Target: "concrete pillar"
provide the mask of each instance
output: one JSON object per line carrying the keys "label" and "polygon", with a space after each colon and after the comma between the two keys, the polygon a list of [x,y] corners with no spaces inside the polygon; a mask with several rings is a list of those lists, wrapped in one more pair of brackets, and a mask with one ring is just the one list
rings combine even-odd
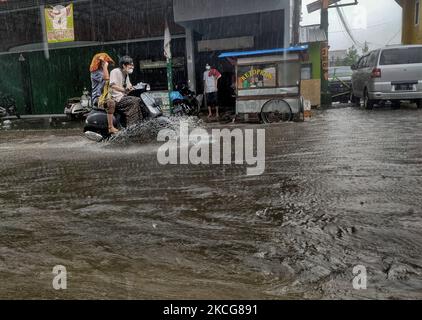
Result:
{"label": "concrete pillar", "polygon": [[292,38],[291,40],[292,20],[291,22],[292,14],[292,5],[288,5],[284,10],[284,47],[286,48],[290,47],[291,42]]}
{"label": "concrete pillar", "polygon": [[197,87],[196,84],[196,80],[195,59],[195,52],[194,31],[189,27],[185,27],[186,39],[186,48],[187,66],[188,82],[190,89],[196,92]]}

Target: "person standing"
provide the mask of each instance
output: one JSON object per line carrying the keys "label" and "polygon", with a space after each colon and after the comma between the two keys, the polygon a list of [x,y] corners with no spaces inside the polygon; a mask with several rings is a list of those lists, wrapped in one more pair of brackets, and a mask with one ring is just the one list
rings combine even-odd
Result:
{"label": "person standing", "polygon": [[218,81],[221,77],[221,73],[217,69],[213,68],[208,64],[206,66],[206,70],[203,77],[204,85],[204,93],[209,113],[207,118],[212,118],[213,114],[212,110],[215,108],[216,110],[216,117],[219,118],[218,92]]}

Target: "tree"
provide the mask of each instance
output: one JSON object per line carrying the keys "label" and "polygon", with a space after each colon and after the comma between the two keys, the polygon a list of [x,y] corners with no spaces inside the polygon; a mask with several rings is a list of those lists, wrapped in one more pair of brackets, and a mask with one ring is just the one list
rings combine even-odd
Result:
{"label": "tree", "polygon": [[346,56],[343,62],[344,65],[346,66],[350,66],[358,62],[359,57],[358,50],[354,47],[356,46],[353,46],[347,50]]}
{"label": "tree", "polygon": [[364,55],[369,52],[370,49],[369,48],[368,42],[366,41],[365,40],[364,46],[362,50],[363,55]]}

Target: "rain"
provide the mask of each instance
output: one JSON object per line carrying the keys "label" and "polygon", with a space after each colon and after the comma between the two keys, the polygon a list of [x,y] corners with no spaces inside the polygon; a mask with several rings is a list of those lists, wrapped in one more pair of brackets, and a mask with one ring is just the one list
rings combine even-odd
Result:
{"label": "rain", "polygon": [[[322,1],[313,13],[306,11],[310,1],[264,0],[257,2],[248,0],[182,0],[102,1],[8,0],[0,3],[0,299],[181,299],[196,300],[389,299],[422,299],[422,61],[407,64],[404,78],[389,80],[390,94],[403,93],[399,98],[370,96],[367,87],[358,93],[352,84],[363,58],[378,54],[381,63],[386,42],[397,50],[406,45],[400,16],[387,10],[402,10],[396,1],[391,1],[376,22],[395,21],[377,40],[370,27],[355,28],[352,13],[363,9],[371,13],[380,6],[363,1],[352,8],[344,7],[343,24],[335,8],[323,9]],[[165,142],[173,140],[209,153],[210,161],[160,164],[159,157],[163,142],[156,137],[165,131],[173,133]],[[329,68],[342,66],[351,59],[348,77],[328,78]],[[207,146],[198,146],[197,138],[185,137],[180,124],[202,133]],[[390,75],[388,65],[375,66],[368,77],[372,80]],[[257,175],[248,175],[248,155],[265,167]],[[93,72],[102,72],[102,91],[95,96]],[[324,31],[322,11],[328,9],[330,26]],[[118,84],[114,72],[121,72],[124,81]],[[342,51],[344,56],[332,58],[331,51]],[[236,135],[240,137],[245,146],[236,146]],[[221,132],[221,139],[213,139],[214,130]],[[176,143],[176,160],[183,147]],[[113,100],[117,111],[108,111]],[[101,53],[110,57],[94,60]],[[342,5],[349,1],[330,1]]]}

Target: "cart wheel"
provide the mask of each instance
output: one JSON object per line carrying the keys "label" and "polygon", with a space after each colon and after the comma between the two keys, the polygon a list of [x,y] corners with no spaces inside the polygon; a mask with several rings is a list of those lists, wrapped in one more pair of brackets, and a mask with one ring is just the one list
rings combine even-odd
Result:
{"label": "cart wheel", "polygon": [[262,108],[261,113],[261,118],[264,123],[278,123],[282,122],[291,121],[293,116],[291,108],[289,104],[284,100],[271,100],[266,102]]}

